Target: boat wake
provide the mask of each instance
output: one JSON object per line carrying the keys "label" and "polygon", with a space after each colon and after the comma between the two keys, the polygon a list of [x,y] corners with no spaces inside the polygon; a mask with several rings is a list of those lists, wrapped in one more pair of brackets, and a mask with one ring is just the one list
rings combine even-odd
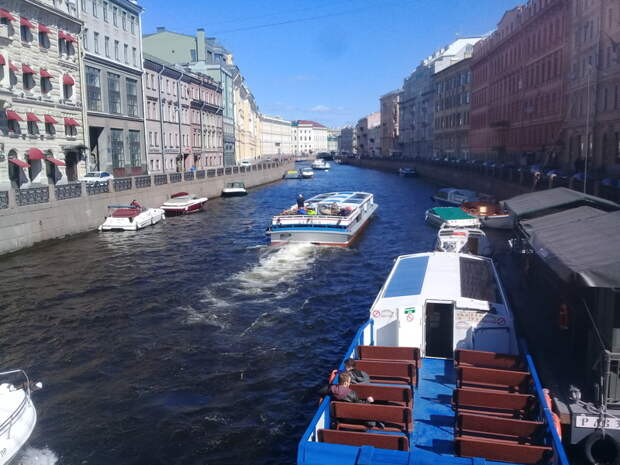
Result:
{"label": "boat wake", "polygon": [[54,452],[47,448],[39,449],[31,447],[26,447],[17,458],[16,465],[55,465],[58,461],[58,456]]}

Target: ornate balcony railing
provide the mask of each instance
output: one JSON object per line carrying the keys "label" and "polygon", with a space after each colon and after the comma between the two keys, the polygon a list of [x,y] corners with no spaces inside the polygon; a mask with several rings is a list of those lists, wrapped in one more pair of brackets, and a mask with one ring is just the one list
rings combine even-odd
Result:
{"label": "ornate balcony railing", "polygon": [[146,175],[148,176],[139,176],[135,178],[135,182],[136,188],[141,188],[150,187],[151,185],[151,176]]}
{"label": "ornate balcony railing", "polygon": [[234,174],[240,173],[239,172],[239,167],[236,166],[232,168],[233,175]]}
{"label": "ornate balcony railing", "polygon": [[72,183],[68,184],[55,185],[55,196],[56,200],[62,200],[81,197],[82,192],[82,188],[81,183]]}
{"label": "ornate balcony railing", "polygon": [[225,172],[224,168],[220,168],[218,169],[217,170],[217,176],[220,176],[224,174]]}
{"label": "ornate balcony railing", "polygon": [[225,167],[225,174],[227,175],[232,174],[232,169],[231,167],[227,167],[226,169]]}
{"label": "ornate balcony railing", "polygon": [[194,180],[194,172],[192,171],[186,171],[185,173],[184,171],[183,177],[185,181],[190,181]]}
{"label": "ornate balcony railing", "polygon": [[168,176],[164,174],[157,174],[159,175],[154,175],[154,184],[156,185],[160,185],[167,184],[168,182]]}
{"label": "ornate balcony railing", "polygon": [[199,170],[195,172],[196,178],[197,179],[204,179],[206,174],[205,170]]}
{"label": "ornate balcony railing", "polygon": [[131,190],[132,186],[132,178],[118,178],[113,180],[114,191],[119,192],[117,191],[122,191]]}
{"label": "ornate balcony railing", "polygon": [[110,193],[110,188],[109,181],[105,181],[90,183],[86,183],[86,190],[88,195],[95,195],[105,193]]}
{"label": "ornate balcony railing", "polygon": [[207,177],[215,177],[217,172],[216,169],[211,169],[207,170]]}
{"label": "ornate balcony railing", "polygon": [[38,187],[22,189],[16,189],[16,201],[18,206],[33,205],[33,204],[46,203],[49,201],[49,189],[46,185],[46,187]]}
{"label": "ornate balcony railing", "polygon": [[7,191],[0,191],[0,209],[5,209],[9,207],[9,192]]}
{"label": "ornate balcony railing", "polygon": [[181,182],[182,178],[182,177],[181,173],[172,173],[170,174],[169,175],[169,179],[170,183],[176,183]]}

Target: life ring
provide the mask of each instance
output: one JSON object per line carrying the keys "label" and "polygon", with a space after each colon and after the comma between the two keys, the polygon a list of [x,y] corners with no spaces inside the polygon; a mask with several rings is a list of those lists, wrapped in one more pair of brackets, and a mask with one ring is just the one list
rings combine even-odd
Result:
{"label": "life ring", "polygon": [[584,454],[589,463],[596,465],[603,463],[607,465],[620,465],[620,445],[615,438],[608,434],[604,434],[600,431],[596,431],[588,436],[584,444]]}

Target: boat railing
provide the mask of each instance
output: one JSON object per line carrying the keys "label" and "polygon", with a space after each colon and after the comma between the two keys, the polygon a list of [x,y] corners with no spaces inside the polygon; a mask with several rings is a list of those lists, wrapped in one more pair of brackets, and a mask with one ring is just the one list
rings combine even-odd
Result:
{"label": "boat railing", "polygon": [[22,374],[25,381],[22,385],[25,392],[24,398],[11,414],[8,417],[5,421],[0,424],[0,437],[6,433],[10,434],[10,430],[22,413],[30,401],[31,394],[30,381],[25,371],[20,369],[3,372],[0,372],[0,379],[15,374]]}
{"label": "boat railing", "polygon": [[[298,457],[304,457],[308,442],[318,442],[318,429],[328,429],[331,423],[330,418],[329,407],[331,399],[328,394],[322,401],[300,441],[298,448]],[[362,345],[374,345],[373,328],[373,320],[369,319],[357,331],[338,368],[340,372],[344,370],[344,364],[346,360],[355,356],[356,352],[357,346]]]}

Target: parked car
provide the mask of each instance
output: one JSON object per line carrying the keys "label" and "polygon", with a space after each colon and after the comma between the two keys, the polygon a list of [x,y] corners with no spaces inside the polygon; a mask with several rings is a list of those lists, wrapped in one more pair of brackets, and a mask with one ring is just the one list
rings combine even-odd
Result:
{"label": "parked car", "polygon": [[110,181],[115,178],[109,173],[104,171],[93,171],[87,173],[81,178],[79,180],[80,182],[93,183]]}
{"label": "parked car", "polygon": [[250,167],[252,166],[251,162],[247,161],[242,161],[240,164],[240,166],[245,167]]}

